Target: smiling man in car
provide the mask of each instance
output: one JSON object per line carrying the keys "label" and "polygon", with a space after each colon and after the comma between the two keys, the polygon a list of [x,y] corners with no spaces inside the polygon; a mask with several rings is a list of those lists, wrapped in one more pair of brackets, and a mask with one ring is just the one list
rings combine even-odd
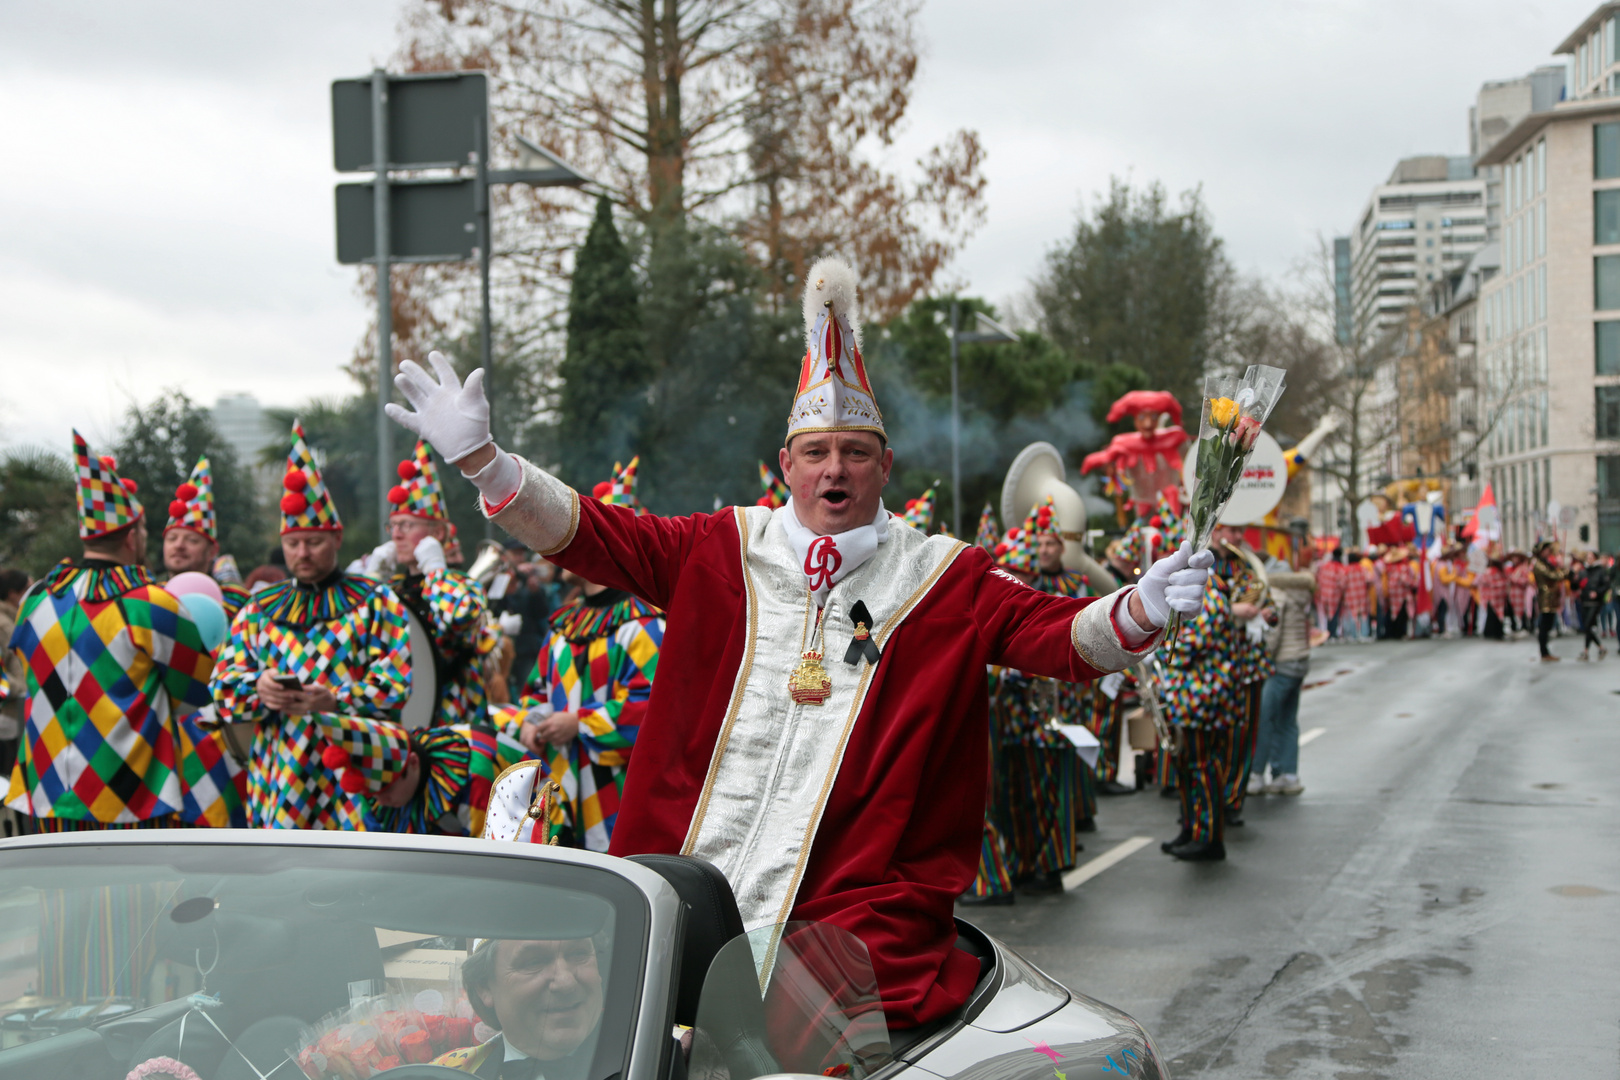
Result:
{"label": "smiling man in car", "polygon": [[430,354],[437,380],[409,361],[395,380],[414,409],[389,406],[390,415],[432,442],[479,487],[486,515],[561,567],[639,597],[669,612],[660,670],[642,725],[610,851],[618,855],[683,852],[711,861],[726,875],[749,930],[795,920],[823,921],[853,932],[869,949],[891,1028],[911,1028],[949,1014],[965,1001],[979,977],[978,960],[954,946],[953,902],[974,878],[981,837],[986,769],[986,664],[995,663],[1062,680],[1085,681],[1137,662],[1156,645],[1173,606],[1197,609],[1210,556],[1185,551],[1159,564],[1136,585],[1099,599],[1045,595],[995,567],[983,549],[893,525],[881,499],[894,459],[859,349],[853,271],[844,264],[824,259],[805,278],[806,350],[779,460],[792,496],[783,508],[741,507],[683,517],[657,517],[583,498],[558,479],[492,445],[479,371],[463,387],[443,356]]}
{"label": "smiling man in car", "polygon": [[470,1002],[482,1021],[500,1034],[478,1046],[449,1052],[433,1063],[483,1077],[504,1080],[559,1080],[583,1073],[595,1045],[590,1037],[596,1030],[604,1010],[603,970],[596,939],[588,937],[569,940],[485,940],[473,948],[460,973]]}

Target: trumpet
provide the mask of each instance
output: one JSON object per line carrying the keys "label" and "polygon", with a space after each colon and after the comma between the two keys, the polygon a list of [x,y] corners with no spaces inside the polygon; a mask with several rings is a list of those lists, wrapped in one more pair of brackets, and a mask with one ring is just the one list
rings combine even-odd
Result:
{"label": "trumpet", "polygon": [[478,554],[466,572],[468,576],[486,586],[492,581],[501,563],[502,547],[493,540],[485,540],[480,543]]}

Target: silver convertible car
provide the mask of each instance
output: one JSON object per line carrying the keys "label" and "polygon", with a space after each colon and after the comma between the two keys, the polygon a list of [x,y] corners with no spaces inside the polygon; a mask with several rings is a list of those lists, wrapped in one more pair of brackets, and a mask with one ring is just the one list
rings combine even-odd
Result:
{"label": "silver convertible car", "polygon": [[680,855],[617,858],[533,844],[374,834],[155,830],[7,840],[0,851],[0,1080],[357,1080],[449,1080],[461,1076],[562,1080],[727,1080],[803,1076],[1075,1080],[1112,1075],[1159,1078],[1167,1075],[1150,1038],[1130,1016],[1065,988],[1007,947],[960,919],[957,946],[978,960],[982,978],[961,1011],[923,1030],[887,1031],[866,950],[856,938],[825,924],[794,923],[745,934],[728,883],[710,864]]}

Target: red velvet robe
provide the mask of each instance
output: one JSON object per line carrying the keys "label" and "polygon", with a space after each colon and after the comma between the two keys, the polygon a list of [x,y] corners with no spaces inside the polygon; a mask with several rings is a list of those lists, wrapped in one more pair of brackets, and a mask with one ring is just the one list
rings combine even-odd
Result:
{"label": "red velvet robe", "polygon": [[[977,961],[954,946],[953,903],[974,879],[982,831],[987,771],[987,663],[1071,681],[1089,680],[1101,674],[1083,661],[1070,637],[1075,614],[1094,601],[1043,594],[997,569],[982,549],[970,546],[955,559],[887,642],[852,734],[813,844],[791,918],[827,922],[856,934],[869,948],[891,1026],[911,1027],[947,1014],[964,1002],[978,979]],[[681,518],[644,516],[582,497],[575,537],[551,560],[590,581],[628,590],[667,612],[667,629],[656,678],[627,776],[611,854],[676,853],[683,848],[744,654],[746,627],[739,535],[733,509]],[[827,658],[835,677],[843,658]]]}

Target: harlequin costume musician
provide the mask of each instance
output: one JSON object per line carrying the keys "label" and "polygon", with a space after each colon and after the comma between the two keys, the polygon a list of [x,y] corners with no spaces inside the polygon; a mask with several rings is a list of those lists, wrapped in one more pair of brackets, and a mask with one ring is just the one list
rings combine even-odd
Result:
{"label": "harlequin costume musician", "polygon": [[1181,448],[1190,437],[1180,426],[1182,418],[1181,406],[1174,396],[1165,391],[1131,391],[1114,402],[1107,416],[1107,423],[1116,423],[1128,416],[1133,419],[1135,430],[1115,436],[1107,447],[1089,455],[1082,461],[1081,472],[1085,474],[1101,468],[1129,491],[1133,509],[1138,517],[1149,517],[1162,494],[1169,499],[1174,510],[1180,514],[1179,490],[1182,474]]}
{"label": "harlequin costume musician", "polygon": [[369,829],[392,832],[475,834],[473,818],[488,798],[484,779],[492,781],[496,769],[487,762],[494,740],[481,661],[495,650],[500,636],[481,585],[449,564],[454,535],[431,446],[419,439],[410,455],[395,467],[399,482],[385,495],[390,506],[389,537],[364,560],[365,571],[385,581],[425,632],[432,670],[424,673],[420,656],[412,677],[414,694],[431,693],[411,722],[428,722],[409,731],[412,756],[401,786],[412,789],[403,807],[370,801]]}
{"label": "harlequin costume musician", "polygon": [[187,480],[178,486],[168,506],[168,517],[164,532],[163,554],[166,574],[170,576],[186,572],[199,572],[215,577],[223,594],[225,614],[233,621],[250,594],[234,571],[234,560],[220,558],[212,474],[209,460],[206,455],[199,457]]}
{"label": "harlequin costume musician", "polygon": [[[660,611],[631,593],[586,582],[581,595],[558,609],[551,617],[551,634],[530,677],[523,698],[515,708],[495,710],[508,735],[517,723],[533,743],[543,725],[565,728],[539,744],[551,775],[564,788],[560,813],[565,837],[576,846],[607,852],[621,805],[625,774],[650,697],[666,625]],[[626,468],[615,467],[615,479],[597,485],[594,496],[605,504],[640,509],[633,492],[637,458]]]}
{"label": "harlequin costume musician", "polygon": [[336,560],[343,527],[297,421],[283,481],[281,536],[291,578],[255,593],[237,616],[214,673],[212,687],[221,720],[257,724],[249,771],[249,804],[253,826],[279,828],[364,829],[367,800],[391,788],[406,768],[409,746],[406,731],[394,719],[408,694],[410,674],[409,631],[403,607],[391,587],[371,577],[344,571]]}
{"label": "harlequin costume musician", "polygon": [[24,728],[6,799],[29,833],[229,823],[207,766],[218,763],[223,744],[180,718],[209,705],[208,680],[214,665],[198,629],[177,598],[155,583],[145,567],[146,519],[133,482],[119,478],[113,458],[93,456],[77,430],[73,436],[82,559],[62,561],[24,596],[9,645],[25,663],[25,684],[12,689],[24,697]]}
{"label": "harlequin costume musician", "polygon": [[554,477],[491,446],[479,372],[463,388],[443,356],[429,356],[440,381],[408,361],[396,381],[415,410],[390,407],[391,416],[434,441],[478,485],[492,519],[560,565],[588,580],[623,589],[669,613],[659,674],[640,730],[612,843],[612,853],[685,852],[712,861],[728,876],[750,929],[797,919],[826,921],[861,936],[869,948],[891,1024],[907,1028],[946,1014],[964,1002],[978,976],[977,961],[955,946],[952,902],[972,881],[981,838],[986,746],[986,664],[999,663],[1041,675],[1080,681],[1133,662],[1155,646],[1172,603],[1195,603],[1206,571],[1188,568],[1185,552],[1142,585],[1097,602],[1044,595],[994,567],[987,552],[892,523],[880,500],[892,463],[852,319],[855,275],[845,265],[823,260],[806,276],[807,345],[780,463],[793,498],[777,511],[752,506],[678,518],[652,516],[582,498]]}

